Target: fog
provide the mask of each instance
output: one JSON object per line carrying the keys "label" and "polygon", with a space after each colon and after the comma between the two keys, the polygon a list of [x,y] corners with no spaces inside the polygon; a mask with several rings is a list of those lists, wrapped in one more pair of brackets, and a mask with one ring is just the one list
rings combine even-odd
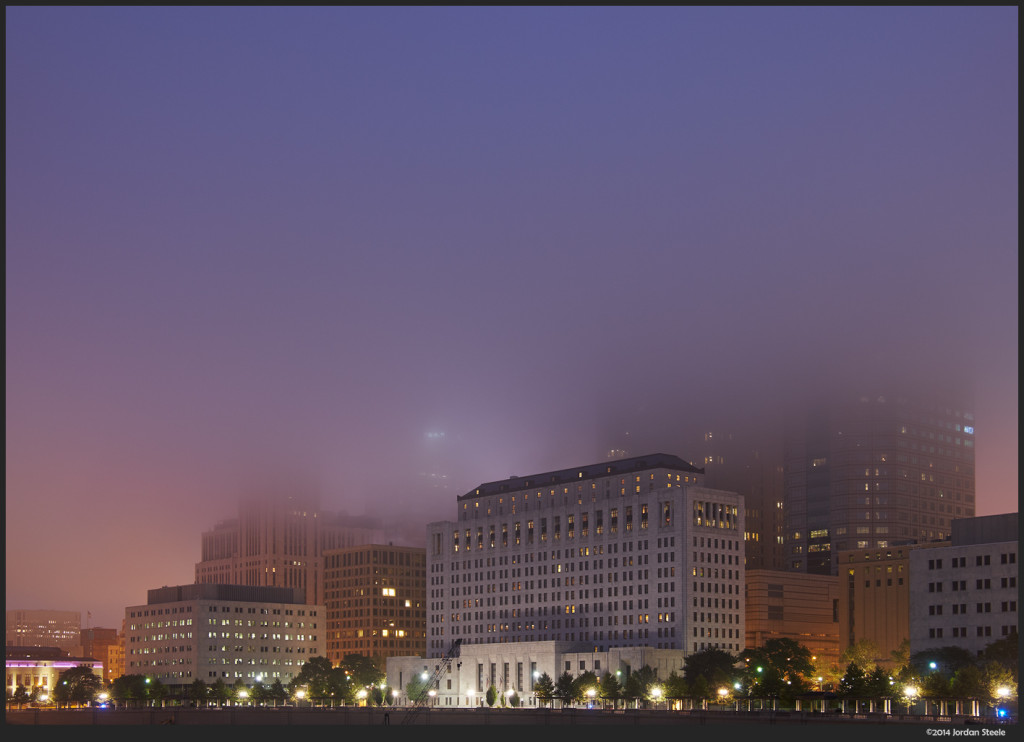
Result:
{"label": "fog", "polygon": [[185,9],[15,8],[7,10],[7,606],[91,611],[93,625],[119,626],[125,605],[144,603],[147,588],[192,582],[203,530],[236,513],[239,498],[260,490],[314,494],[326,509],[381,517],[396,542],[415,543],[429,521],[454,518],[456,497],[483,482],[600,461],[611,448],[693,457],[685,443],[703,428],[749,430],[776,442],[786,418],[816,398],[886,389],[933,391],[969,404],[976,416],[978,514],[1017,510],[1018,62],[1016,8],[852,9]]}

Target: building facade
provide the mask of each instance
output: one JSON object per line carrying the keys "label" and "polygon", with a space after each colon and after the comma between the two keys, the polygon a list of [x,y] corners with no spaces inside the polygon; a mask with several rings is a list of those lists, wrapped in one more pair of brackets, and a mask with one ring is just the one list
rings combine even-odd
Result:
{"label": "building facade", "polygon": [[324,607],[305,603],[302,589],[210,584],[193,584],[149,590],[147,604],[127,607],[125,618],[125,673],[156,678],[173,690],[181,691],[199,678],[208,684],[221,680],[230,685],[240,679],[249,686],[259,681],[269,684],[279,679],[286,684],[299,672],[305,661],[324,652]]}
{"label": "building facade", "polygon": [[66,653],[76,652],[80,642],[81,622],[81,612],[43,609],[6,610],[6,645],[16,647],[58,647]]}
{"label": "building facade", "polygon": [[762,647],[769,639],[792,639],[807,648],[819,663],[828,665],[838,663],[840,652],[839,619],[839,578],[828,575],[814,575],[783,571],[747,569],[746,574],[746,647],[751,648]]}
{"label": "building facade", "polygon": [[910,556],[912,551],[948,545],[948,541],[920,544],[910,542],[882,548],[843,551],[838,554],[840,587],[839,604],[840,652],[859,642],[868,640],[878,648],[876,662],[888,666],[894,664],[894,653],[902,650],[910,638],[910,598],[912,579]]}
{"label": "building facade", "polygon": [[947,646],[957,646],[979,655],[989,644],[1017,633],[1019,624],[1018,553],[1019,549],[1017,513],[953,521],[950,545],[924,550],[913,550],[910,556],[912,576],[910,606],[910,648],[912,653]]}
{"label": "building facade", "polygon": [[637,646],[694,651],[710,647],[739,652],[744,646],[744,509],[740,494],[701,487],[703,471],[673,455],[654,454],[482,484],[458,499],[458,520],[429,524],[427,553],[428,581],[427,654],[442,657],[455,639],[474,644],[558,641],[579,642],[595,651]]}
{"label": "building facade", "polygon": [[320,605],[324,602],[323,579],[323,551],[383,541],[384,533],[376,520],[322,511],[314,499],[285,498],[253,498],[240,505],[238,518],[223,521],[202,534],[202,555],[195,568],[196,583],[203,583],[296,588],[302,589],[307,603]]}
{"label": "building facade", "polygon": [[19,685],[31,692],[35,687],[47,695],[51,694],[61,673],[82,666],[91,668],[93,674],[102,677],[104,670],[103,663],[91,657],[71,657],[57,647],[8,646],[6,652],[6,684],[8,696],[12,695]]}
{"label": "building facade", "polygon": [[348,653],[378,658],[400,655],[425,655],[426,649],[426,549],[388,545],[365,545],[324,552],[326,655],[335,665]]}
{"label": "building facade", "polygon": [[532,641],[503,644],[462,644],[455,657],[446,662],[442,659],[424,659],[420,657],[391,657],[386,662],[387,683],[399,693],[398,704],[409,703],[408,684],[413,678],[432,678],[440,663],[445,662],[441,675],[434,688],[436,695],[430,700],[433,706],[447,708],[484,706],[487,689],[493,686],[500,697],[508,698],[510,692],[515,694],[519,703],[527,708],[541,705],[535,693],[535,683],[544,673],[555,682],[565,671],[576,677],[585,672],[593,672],[599,680],[607,671],[624,683],[631,673],[646,666],[650,667],[662,681],[674,671],[681,675],[687,652],[681,649],[671,650],[640,646],[611,648],[601,651],[582,647],[579,642],[551,641]]}
{"label": "building facade", "polygon": [[698,461],[704,470],[704,486],[735,492],[743,495],[745,507],[745,524],[744,541],[745,563],[748,569],[781,570],[785,568],[784,539],[784,471],[782,449],[778,436],[773,433],[739,431],[726,430],[706,430],[692,442],[692,449],[700,454]]}
{"label": "building facade", "polygon": [[885,549],[895,542],[915,541],[922,542],[948,539],[952,520],[975,515],[974,415],[963,406],[870,394],[834,404],[821,405],[787,433],[785,460],[785,569],[822,574],[838,574],[837,552],[870,549]]}
{"label": "building facade", "polygon": [[109,657],[109,648],[120,644],[120,638],[116,629],[95,627],[80,630],[80,642],[77,652],[77,656],[95,658],[103,663],[103,679],[107,681],[111,680]]}

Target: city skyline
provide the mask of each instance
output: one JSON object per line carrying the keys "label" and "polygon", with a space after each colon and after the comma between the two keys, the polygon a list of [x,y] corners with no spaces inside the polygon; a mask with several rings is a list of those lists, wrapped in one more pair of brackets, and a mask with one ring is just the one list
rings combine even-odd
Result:
{"label": "city skyline", "polygon": [[1017,511],[1018,423],[1018,61],[1016,8],[375,9],[371,8],[7,8],[7,316],[7,608],[80,610],[96,626],[119,626],[125,606],[140,604],[149,589],[192,581],[204,531],[235,515],[238,499],[258,490],[318,495],[325,510],[387,517],[398,535],[452,515],[457,497],[483,482],[600,460],[612,448],[697,458],[683,446],[701,428],[773,430],[812,390],[931,386],[970,397],[976,422],[976,515]]}

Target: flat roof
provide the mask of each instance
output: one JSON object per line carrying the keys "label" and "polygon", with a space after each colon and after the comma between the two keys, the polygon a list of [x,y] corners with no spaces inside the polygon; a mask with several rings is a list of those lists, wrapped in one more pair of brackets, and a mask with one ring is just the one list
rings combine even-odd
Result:
{"label": "flat roof", "polygon": [[644,456],[610,460],[600,463],[524,476],[512,476],[507,479],[484,483],[458,498],[458,500],[472,499],[497,494],[572,482],[576,482],[658,468],[670,469],[686,473],[704,474],[704,469],[696,467],[675,455],[660,453],[655,453]]}

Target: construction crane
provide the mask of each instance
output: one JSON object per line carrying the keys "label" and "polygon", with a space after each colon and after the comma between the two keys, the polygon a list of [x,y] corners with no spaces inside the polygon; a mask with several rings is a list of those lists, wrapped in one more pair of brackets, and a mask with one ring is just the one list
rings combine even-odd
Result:
{"label": "construction crane", "polygon": [[422,686],[415,698],[409,698],[412,704],[401,723],[410,725],[418,713],[429,707],[431,700],[431,691],[438,687],[441,679],[450,671],[453,659],[459,656],[462,639],[460,638],[454,641],[443,658],[435,666],[434,672],[427,682]]}

